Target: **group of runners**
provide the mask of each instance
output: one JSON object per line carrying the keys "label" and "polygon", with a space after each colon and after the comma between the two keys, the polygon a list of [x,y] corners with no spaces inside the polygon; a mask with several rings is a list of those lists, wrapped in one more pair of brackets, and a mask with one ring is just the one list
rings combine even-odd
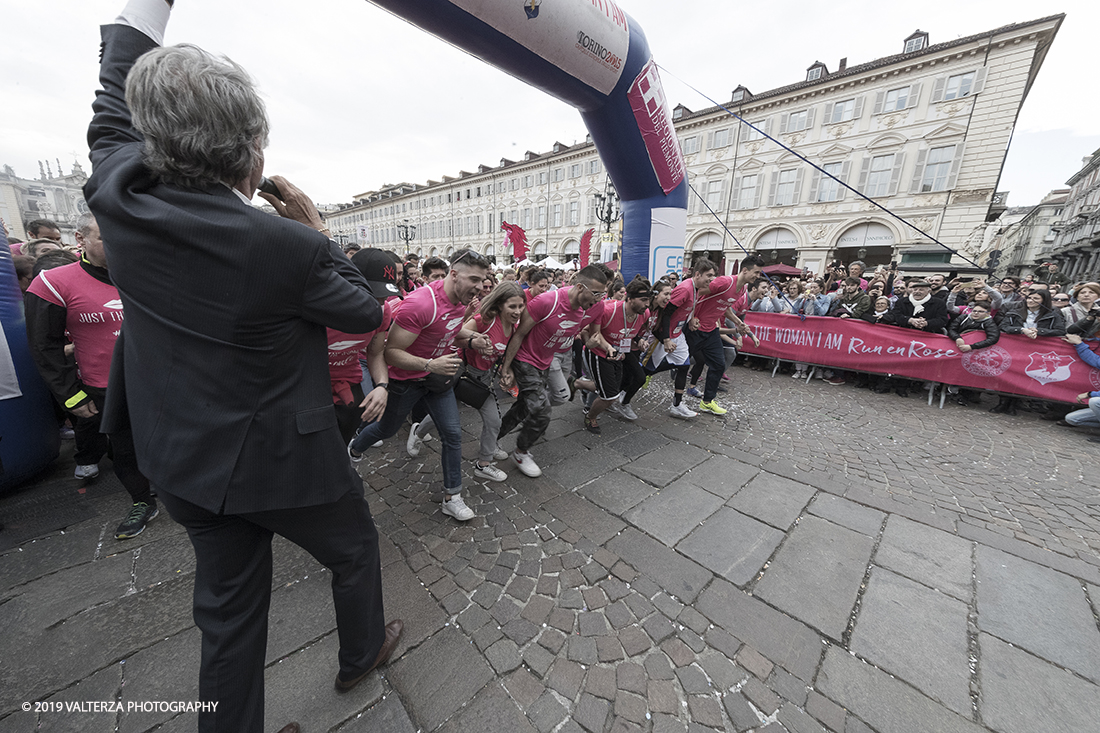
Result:
{"label": "group of runners", "polygon": [[[464,522],[476,516],[462,498],[461,431],[455,387],[459,378],[477,387],[484,399],[477,407],[483,425],[473,475],[496,482],[508,477],[495,463],[510,459],[523,475],[534,478],[543,474],[531,451],[550,424],[552,407],[582,394],[585,430],[600,435],[599,417],[606,412],[627,420],[638,419],[630,401],[655,373],[669,371],[674,386],[669,415],[690,420],[700,413],[726,414],[716,400],[733,342],[748,330],[738,313],[748,309],[747,285],[758,279],[764,261],[752,254],[741,261],[737,275],[719,277],[713,261],[697,260],[689,276],[674,285],[675,277],[651,282],[640,275],[625,283],[608,267],[594,263],[579,270],[568,285],[533,296],[515,281],[496,282],[487,259],[472,250],[457,251],[446,273],[400,299],[394,256],[380,250],[362,250],[351,257],[384,303],[385,321],[373,334],[330,334],[330,363],[341,356],[346,365],[347,343],[360,345],[365,389],[337,391],[334,371],[334,400],[346,411],[361,410],[362,423],[347,446],[352,462],[361,462],[365,451],[397,433],[409,418],[413,422],[405,448],[415,456],[433,427],[440,437],[443,474],[443,513]],[[696,412],[684,403],[689,371],[694,385],[706,367],[707,374]],[[506,453],[498,443],[516,430],[515,450]],[[579,348],[581,368],[573,369],[574,348]]]}

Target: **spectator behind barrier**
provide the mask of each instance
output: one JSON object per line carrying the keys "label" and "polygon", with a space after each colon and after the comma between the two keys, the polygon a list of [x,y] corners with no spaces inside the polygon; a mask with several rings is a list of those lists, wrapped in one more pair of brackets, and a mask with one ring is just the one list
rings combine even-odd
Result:
{"label": "spectator behind barrier", "polygon": [[932,296],[932,284],[924,280],[916,280],[908,284],[909,295],[904,298],[899,298],[894,305],[894,325],[935,333],[942,333],[948,321],[948,315],[945,300]]}
{"label": "spectator behind barrier", "polygon": [[1022,305],[1003,311],[1000,315],[1000,327],[1003,332],[1011,334],[1020,334],[1032,339],[1042,336],[1062,336],[1067,332],[1061,311],[1052,307],[1050,292],[1045,289],[1035,289],[1028,293]]}

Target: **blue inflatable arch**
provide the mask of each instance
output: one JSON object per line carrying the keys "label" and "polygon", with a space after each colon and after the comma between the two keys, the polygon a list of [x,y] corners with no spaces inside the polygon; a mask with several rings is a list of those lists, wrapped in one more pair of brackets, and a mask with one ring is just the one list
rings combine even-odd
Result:
{"label": "blue inflatable arch", "polygon": [[687,184],[684,163],[659,75],[642,29],[611,0],[371,0],[375,4],[484,61],[540,89],[578,109],[623,203],[622,273],[628,282],[638,272],[652,279],[673,271],[681,271],[686,229]]}

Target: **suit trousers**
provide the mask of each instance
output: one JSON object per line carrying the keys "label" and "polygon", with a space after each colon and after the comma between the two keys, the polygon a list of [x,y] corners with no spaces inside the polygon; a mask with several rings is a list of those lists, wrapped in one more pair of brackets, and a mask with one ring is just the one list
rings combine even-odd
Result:
{"label": "suit trousers", "polygon": [[186,528],[197,559],[194,593],[194,619],[202,634],[199,696],[202,701],[219,702],[215,711],[199,713],[199,733],[264,733],[264,670],[273,569],[272,538],[276,533],[299,545],[332,572],[332,589],[339,642],[339,673],[345,679],[357,676],[372,666],[385,639],[378,534],[362,492],[351,490],[335,503],[234,515],[218,515],[162,490],[160,498],[174,520]]}

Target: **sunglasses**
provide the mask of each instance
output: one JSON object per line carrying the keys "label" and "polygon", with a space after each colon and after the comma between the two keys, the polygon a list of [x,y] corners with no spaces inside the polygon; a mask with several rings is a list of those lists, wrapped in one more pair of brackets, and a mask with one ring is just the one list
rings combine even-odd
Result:
{"label": "sunglasses", "polygon": [[582,283],[578,282],[577,286],[582,288],[595,298],[596,301],[602,300],[607,296],[606,292],[597,293],[591,290],[589,287]]}

